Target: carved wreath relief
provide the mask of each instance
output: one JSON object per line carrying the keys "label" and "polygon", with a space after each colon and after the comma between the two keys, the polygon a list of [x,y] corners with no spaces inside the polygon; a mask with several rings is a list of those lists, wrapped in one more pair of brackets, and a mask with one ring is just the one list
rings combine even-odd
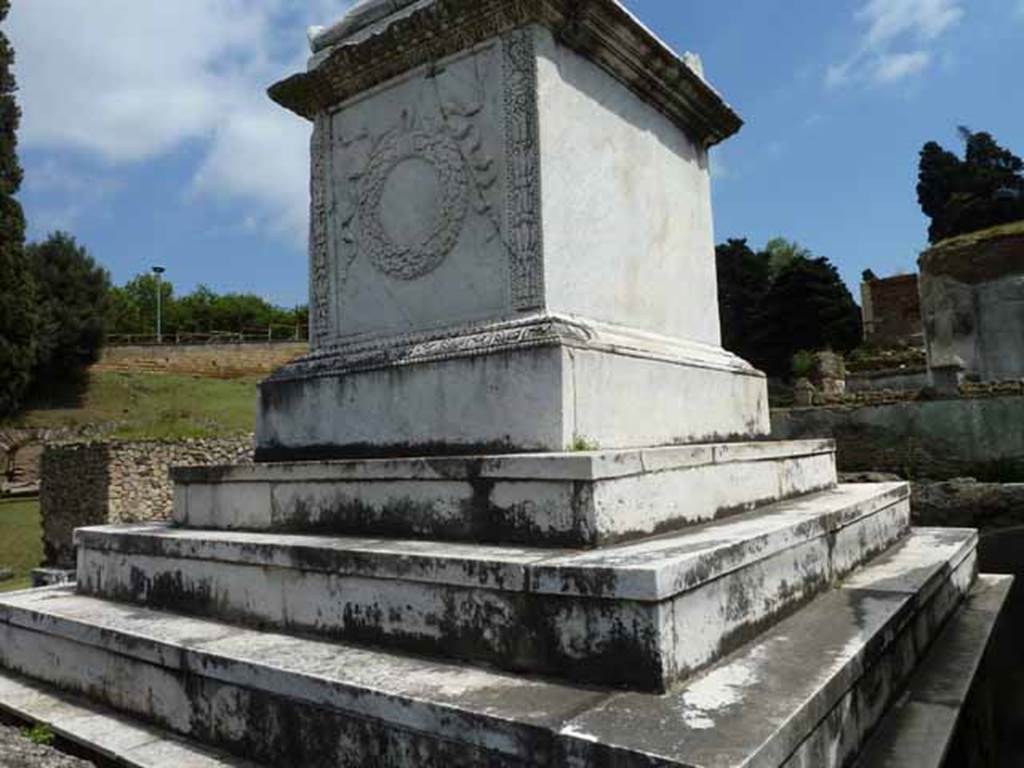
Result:
{"label": "carved wreath relief", "polygon": [[[539,160],[537,147],[536,74],[531,33],[522,30],[509,33],[495,43],[399,84],[400,91],[385,92],[317,120],[313,144],[311,255],[313,337],[318,348],[343,342],[347,315],[354,310],[347,287],[356,265],[363,262],[387,279],[410,283],[438,269],[455,250],[471,222],[476,242],[487,247],[474,253],[476,259],[500,258],[508,275],[508,301],[514,310],[539,307],[543,295],[540,226]],[[492,155],[503,150],[503,163]],[[508,310],[495,306],[496,316]]]}
{"label": "carved wreath relief", "polygon": [[385,135],[376,145],[359,184],[357,222],[360,249],[380,272],[397,279],[410,280],[421,277],[439,266],[458,241],[467,210],[468,184],[464,160],[457,143],[442,130],[407,130],[399,129]]}

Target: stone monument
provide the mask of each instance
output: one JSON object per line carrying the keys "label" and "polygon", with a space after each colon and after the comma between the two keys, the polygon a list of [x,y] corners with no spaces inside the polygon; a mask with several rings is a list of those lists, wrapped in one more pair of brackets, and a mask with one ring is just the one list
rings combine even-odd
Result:
{"label": "stone monument", "polygon": [[[308,70],[271,88],[272,98],[313,122],[310,259],[312,352],[261,385],[256,465],[177,469],[174,523],[79,529],[77,584],[0,598],[0,708],[59,725],[62,734],[135,765],[388,766],[846,766],[859,755],[872,766],[889,754],[946,750],[1008,588],[1007,579],[976,577],[975,531],[910,529],[907,484],[838,485],[832,441],[769,442],[764,376],[719,346],[707,149],[739,129],[740,121],[705,80],[695,57],[679,58],[614,0],[369,0],[314,37]],[[944,687],[941,708],[926,697],[938,671]]]}
{"label": "stone monument", "polygon": [[616,4],[501,2],[455,3],[362,3],[340,24],[314,37],[311,69],[271,88],[272,98],[312,121],[311,355],[280,371],[261,387],[257,458],[273,459],[566,450],[575,444],[628,447],[764,436],[769,432],[765,377],[720,346],[707,151],[738,129],[741,121],[702,77],[641,28]]}
{"label": "stone monument", "polygon": [[933,379],[966,377],[977,381],[990,382],[1024,377],[1024,222],[959,237],[937,244],[922,254],[919,260],[921,275],[920,288],[929,366]]}

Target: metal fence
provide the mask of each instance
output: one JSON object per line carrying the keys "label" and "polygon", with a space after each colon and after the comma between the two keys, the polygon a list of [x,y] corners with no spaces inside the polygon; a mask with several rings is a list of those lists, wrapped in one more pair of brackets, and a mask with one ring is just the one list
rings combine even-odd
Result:
{"label": "metal fence", "polygon": [[164,333],[160,338],[155,334],[108,334],[105,342],[109,346],[199,345],[262,343],[295,343],[308,341],[308,331],[307,327],[283,326],[272,326],[265,329],[248,329],[242,332],[226,331],[215,331],[199,333]]}

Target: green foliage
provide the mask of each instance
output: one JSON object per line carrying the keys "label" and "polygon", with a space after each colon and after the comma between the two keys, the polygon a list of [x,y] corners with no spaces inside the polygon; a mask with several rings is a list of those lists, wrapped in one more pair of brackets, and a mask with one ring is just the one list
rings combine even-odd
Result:
{"label": "green foliage", "polygon": [[798,260],[805,260],[813,258],[813,254],[807,249],[795,242],[781,237],[777,237],[768,241],[765,247],[772,275],[778,275],[784,269]]}
{"label": "green foliage", "polygon": [[758,309],[758,326],[754,337],[758,350],[754,361],[771,375],[785,376],[789,371],[793,356],[797,351],[830,349],[845,353],[858,345],[861,337],[861,317],[857,306],[834,266],[825,258],[794,260],[777,275]]}
{"label": "green foliage", "polygon": [[[24,239],[25,223],[22,209],[15,197],[22,180],[22,172],[17,155],[17,130],[20,119],[20,111],[15,100],[16,84],[12,70],[14,54],[6,36],[0,32],[0,416],[12,413],[17,409],[29,385],[36,357],[35,342],[37,318],[32,277],[24,256]],[[9,0],[0,0],[0,22],[5,21],[9,9]]]}
{"label": "green foliage", "polygon": [[[172,282],[161,280],[162,329],[165,336],[226,332],[238,334],[263,335],[269,331],[273,339],[287,339],[304,336],[308,323],[308,308],[286,309],[274,306],[258,295],[237,293],[218,294],[205,285],[200,285],[192,293],[176,298]],[[153,335],[156,328],[156,277],[151,274],[140,274],[122,287],[113,287],[107,312],[108,333],[118,335]]]}
{"label": "green foliage", "polygon": [[716,262],[720,318],[724,347],[748,360],[756,356],[756,349],[752,344],[754,331],[757,324],[756,309],[761,303],[771,284],[771,274],[770,257],[766,252],[756,253],[748,245],[746,239],[731,239],[716,248]]}
{"label": "green foliage", "polygon": [[37,305],[40,313],[40,323],[38,331],[36,376],[38,381],[59,380],[80,376],[84,368],[98,360],[104,337],[104,322],[110,285],[109,274],[96,264],[85,248],[77,244],[73,237],[63,232],[56,232],[43,242],[29,245],[26,252],[36,286]]}
{"label": "green foliage", "polygon": [[963,160],[934,142],[929,142],[921,149],[919,165],[918,199],[923,212],[930,218],[929,239],[933,243],[955,236],[984,229],[1024,218],[1024,161],[999,145],[989,133],[981,132],[975,133],[961,126],[960,133],[965,143],[965,155]]}
{"label": "green foliage", "polygon": [[816,365],[815,353],[807,350],[799,350],[793,356],[791,363],[791,370],[794,378],[809,378],[813,375]]}
{"label": "green foliage", "polygon": [[43,552],[41,518],[38,499],[0,499],[0,567],[10,568],[14,573],[14,578],[0,583],[0,592],[20,590],[31,586],[30,571],[43,563]]}
{"label": "green foliage", "polygon": [[36,745],[49,746],[54,742],[56,737],[50,726],[42,723],[38,723],[30,727],[26,727],[22,729],[22,735]]}
{"label": "green foliage", "polygon": [[581,435],[576,435],[570,447],[570,452],[591,452],[599,450],[600,447],[596,441],[592,441]]}
{"label": "green foliage", "polygon": [[810,251],[796,243],[777,237],[760,253],[753,252],[744,240],[731,240],[716,249],[720,314],[724,346],[773,376],[786,377],[790,375],[793,358],[797,351],[831,349],[843,352],[853,349],[860,342],[861,322],[859,309],[835,268],[826,258],[815,258]]}
{"label": "green foliage", "polygon": [[162,374],[92,372],[87,375],[84,393],[72,407],[30,407],[12,423],[16,426],[35,428],[93,428],[113,437],[129,439],[173,439],[229,436],[252,432],[255,420],[257,377],[227,380]]}

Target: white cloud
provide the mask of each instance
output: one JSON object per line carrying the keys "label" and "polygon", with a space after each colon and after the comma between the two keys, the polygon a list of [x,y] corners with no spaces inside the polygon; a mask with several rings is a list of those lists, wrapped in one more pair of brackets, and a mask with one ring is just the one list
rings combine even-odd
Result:
{"label": "white cloud", "polygon": [[869,24],[864,43],[871,48],[882,49],[903,36],[910,36],[923,41],[931,41],[959,22],[964,13],[959,0],[868,0],[865,6],[855,14],[859,21]]}
{"label": "white cloud", "polygon": [[201,158],[190,191],[199,197],[224,195],[247,202],[255,219],[291,235],[305,236],[309,126],[270,102],[265,95],[266,85],[302,67],[306,53],[304,31],[308,24],[331,22],[342,14],[349,0],[320,0],[300,4],[285,0],[175,0],[171,2],[140,2],[136,0],[33,0],[13,4],[8,27],[16,52],[16,70],[23,116],[20,141],[28,148],[76,149],[115,167],[155,159],[188,144],[198,147]]}
{"label": "white cloud", "polygon": [[931,55],[924,51],[915,51],[917,52],[888,54],[879,57],[874,75],[875,79],[881,82],[893,82],[921,72],[927,68],[931,60]]}
{"label": "white cloud", "polygon": [[831,65],[826,69],[825,82],[827,87],[834,88],[856,82],[869,82],[883,84],[894,83],[924,72],[933,60],[932,50],[927,49],[941,36],[960,22],[964,15],[963,0],[868,0],[854,15],[855,20],[865,27],[856,50],[843,61]]}
{"label": "white cloud", "polygon": [[1018,2],[1016,10],[1016,14],[1018,18],[1024,20],[1024,0],[1018,0]]}

